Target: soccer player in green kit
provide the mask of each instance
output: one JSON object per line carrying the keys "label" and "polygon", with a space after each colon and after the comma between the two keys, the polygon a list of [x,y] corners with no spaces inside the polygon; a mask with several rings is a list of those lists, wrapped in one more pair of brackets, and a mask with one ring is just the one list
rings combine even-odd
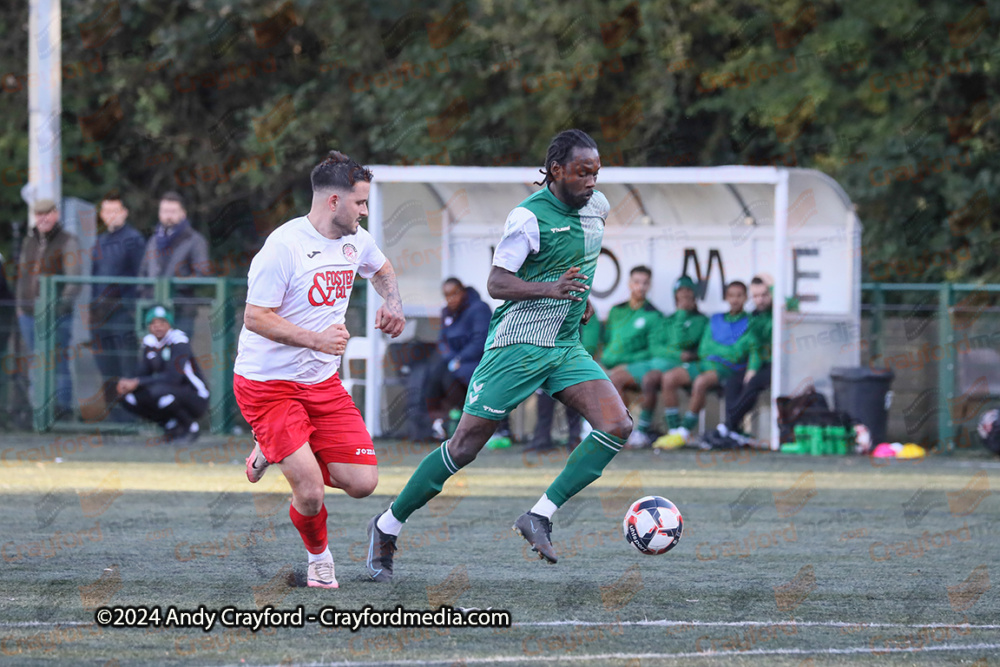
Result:
{"label": "soccer player in green kit", "polygon": [[631,448],[643,448],[652,445],[649,434],[663,374],[684,364],[698,360],[698,348],[708,321],[707,317],[698,311],[694,281],[684,274],[674,283],[675,313],[660,319],[650,333],[649,360],[627,364],[626,370],[630,383],[626,384],[625,388],[642,387],[642,407],[638,421],[626,445]]}
{"label": "soccer player in green kit", "polygon": [[631,432],[632,420],[610,380],[580,342],[580,325],[594,314],[587,299],[602,244],[605,220],[611,208],[605,196],[594,189],[601,164],[595,140],[581,130],[567,130],[557,135],[548,147],[540,190],[526,198],[507,217],[503,235],[496,248],[487,285],[489,295],[505,302],[493,313],[483,358],[471,379],[462,416],[454,435],[425,457],[389,509],[375,517],[368,524],[367,574],[376,581],[390,581],[397,537],[405,520],[440,492],[448,479],[474,460],[502,418],[539,388],[581,413],[594,429],[568,457],[565,467],[533,507],[516,520],[513,527],[543,559],[555,564],[558,556],[551,543],[551,517],[570,498],[602,475],[604,468],[620,450]]}

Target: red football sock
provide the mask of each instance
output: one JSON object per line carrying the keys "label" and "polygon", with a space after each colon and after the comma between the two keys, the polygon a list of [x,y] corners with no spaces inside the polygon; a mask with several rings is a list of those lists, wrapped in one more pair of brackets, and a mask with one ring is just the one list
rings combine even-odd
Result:
{"label": "red football sock", "polygon": [[324,552],[328,547],[327,534],[327,511],[324,504],[319,513],[313,516],[305,516],[295,509],[294,505],[290,505],[289,515],[293,524],[300,533],[307,551],[313,554],[319,554]]}

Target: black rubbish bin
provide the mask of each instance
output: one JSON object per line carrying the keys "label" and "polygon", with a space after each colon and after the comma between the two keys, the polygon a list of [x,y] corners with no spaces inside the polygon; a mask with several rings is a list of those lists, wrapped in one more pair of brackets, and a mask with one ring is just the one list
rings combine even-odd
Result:
{"label": "black rubbish bin", "polygon": [[891,369],[874,370],[867,367],[832,368],[830,375],[833,384],[835,409],[846,413],[854,420],[866,426],[871,434],[872,448],[885,440],[887,428],[888,412],[892,399],[891,384],[895,376]]}

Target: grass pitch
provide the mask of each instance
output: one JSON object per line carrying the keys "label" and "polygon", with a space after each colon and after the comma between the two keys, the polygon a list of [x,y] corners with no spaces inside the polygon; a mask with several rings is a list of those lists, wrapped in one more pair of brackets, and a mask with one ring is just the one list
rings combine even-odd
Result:
{"label": "grass pitch", "polygon": [[[523,455],[520,450],[484,452],[432,504],[411,518],[400,537],[395,579],[389,586],[370,583],[364,574],[365,524],[395,496],[429,446],[377,442],[381,466],[377,494],[357,501],[335,491],[327,496],[331,550],[336,560],[339,591],[305,588],[305,551],[287,516],[289,490],[276,468],[254,487],[245,481],[242,462],[251,445],[248,438],[205,437],[193,447],[150,446],[141,438],[82,436],[5,436],[0,455],[3,577],[0,601],[0,664],[173,665],[357,664],[362,665],[653,665],[1000,664],[1000,603],[997,593],[1000,504],[992,493],[1000,463],[975,453],[877,466],[865,458],[798,457],[755,453],[621,452],[600,480],[556,513],[553,540],[562,557],[555,567],[535,559],[509,525],[534,502],[562,467],[566,454]],[[510,610],[514,624],[509,628],[372,628],[353,631],[310,624],[300,629],[134,629],[100,628],[93,623],[97,606],[128,605],[255,609],[263,607],[356,610],[366,606],[431,610],[443,605]],[[628,502],[646,494],[664,495],[679,505],[685,521],[683,539],[671,553],[645,557],[624,543],[620,522]]]}

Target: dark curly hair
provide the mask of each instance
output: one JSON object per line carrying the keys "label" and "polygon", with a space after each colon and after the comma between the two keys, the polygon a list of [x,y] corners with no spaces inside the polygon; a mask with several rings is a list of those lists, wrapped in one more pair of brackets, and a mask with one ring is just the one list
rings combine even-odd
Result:
{"label": "dark curly hair", "polygon": [[310,177],[313,191],[325,189],[340,189],[351,190],[357,182],[362,181],[371,182],[373,175],[371,171],[364,167],[348,156],[336,150],[331,150],[326,158],[313,169]]}
{"label": "dark curly hair", "polygon": [[578,129],[572,129],[561,132],[552,139],[547,151],[544,167],[539,170],[544,176],[543,181],[535,182],[536,185],[546,186],[554,180],[549,170],[554,162],[564,167],[569,161],[573,151],[577,147],[597,149],[597,145],[593,138],[583,131]]}

